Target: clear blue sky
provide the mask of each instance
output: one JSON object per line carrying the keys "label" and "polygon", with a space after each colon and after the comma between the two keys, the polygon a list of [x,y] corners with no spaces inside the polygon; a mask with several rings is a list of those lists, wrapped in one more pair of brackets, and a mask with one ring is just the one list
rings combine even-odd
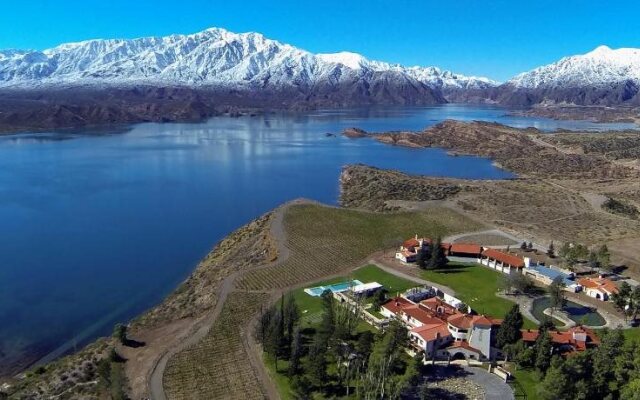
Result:
{"label": "clear blue sky", "polygon": [[487,76],[501,80],[539,65],[554,61],[563,56],[586,52],[601,44],[617,47],[640,47],[640,1],[540,0],[530,1],[430,0],[299,0],[295,1],[239,0],[154,0],[5,0],[0,8],[0,48],[44,49],[65,42],[96,38],[127,38],[175,33],[192,33],[214,25],[238,32],[258,31],[269,37],[315,52],[333,52],[347,50],[361,53],[370,58],[410,65],[435,65],[461,73]]}

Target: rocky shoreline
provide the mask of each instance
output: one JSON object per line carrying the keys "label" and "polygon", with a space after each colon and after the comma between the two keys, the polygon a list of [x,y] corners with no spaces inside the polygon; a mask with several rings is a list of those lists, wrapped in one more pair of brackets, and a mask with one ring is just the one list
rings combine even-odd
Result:
{"label": "rocky shoreline", "polygon": [[510,115],[530,117],[541,117],[559,120],[588,120],[600,123],[634,123],[640,126],[640,107],[610,107],[588,106],[537,106],[526,110],[510,111]]}

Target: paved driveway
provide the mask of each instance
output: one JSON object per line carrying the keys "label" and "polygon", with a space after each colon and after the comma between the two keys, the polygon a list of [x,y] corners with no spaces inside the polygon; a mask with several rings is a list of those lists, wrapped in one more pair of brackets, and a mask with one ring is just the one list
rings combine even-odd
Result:
{"label": "paved driveway", "polygon": [[470,374],[466,378],[483,387],[485,392],[485,400],[512,400],[515,398],[511,386],[504,382],[504,380],[494,374],[490,373],[484,369],[472,367],[463,367],[464,370]]}

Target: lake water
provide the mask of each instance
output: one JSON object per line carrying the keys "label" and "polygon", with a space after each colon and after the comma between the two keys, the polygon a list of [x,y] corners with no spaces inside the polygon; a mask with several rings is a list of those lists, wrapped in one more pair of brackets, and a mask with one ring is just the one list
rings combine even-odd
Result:
{"label": "lake water", "polygon": [[[534,126],[543,129],[596,129],[602,126],[582,121],[562,121],[506,116],[503,109],[448,105],[439,107],[347,110],[314,112],[303,115],[275,115],[235,118],[222,117],[198,124],[139,124],[129,130],[17,135],[0,137],[0,374],[17,361],[57,355],[102,334],[109,334],[114,322],[125,321],[157,303],[181,282],[215,243],[231,231],[281,203],[294,198],[305,197],[329,203],[337,202],[339,173],[343,164],[361,163],[419,174],[472,178],[507,178],[512,175],[493,166],[489,160],[472,157],[449,157],[441,149],[411,149],[387,146],[369,139],[359,140],[325,136],[355,126],[374,131],[423,128],[448,118],[495,121],[521,127]],[[623,123],[606,128],[628,128]]]}

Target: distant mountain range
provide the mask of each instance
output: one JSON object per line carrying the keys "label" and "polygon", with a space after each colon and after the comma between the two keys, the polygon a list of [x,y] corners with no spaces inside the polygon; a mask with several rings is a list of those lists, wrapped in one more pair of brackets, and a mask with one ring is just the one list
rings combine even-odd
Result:
{"label": "distant mountain range", "polygon": [[95,40],[66,44],[40,52],[15,50],[0,52],[0,87],[16,89],[85,86],[120,88],[138,85],[161,86],[185,86],[200,90],[284,93],[299,100],[320,101],[324,98],[333,98],[336,103],[423,103],[430,104],[447,102],[443,97],[448,91],[494,87],[496,82],[483,78],[469,77],[431,67],[405,67],[367,59],[356,53],[315,54],[269,39],[258,33],[234,33],[218,28],[212,28],[192,35],[176,35],[125,40]]}
{"label": "distant mountain range", "polygon": [[530,105],[542,103],[549,104],[604,105],[619,105],[623,104],[640,105],[640,49],[624,48],[613,50],[606,46],[601,46],[586,54],[566,57],[554,63],[520,74],[500,86],[500,93],[496,98],[499,102],[518,105]]}
{"label": "distant mountain range", "polygon": [[461,75],[434,67],[410,67],[370,60],[356,53],[315,54],[269,39],[258,33],[233,33],[217,27],[193,34],[123,40],[94,40],[65,44],[44,51],[0,50],[0,124],[23,121],[27,118],[48,120],[45,126],[81,125],[93,123],[200,118],[235,107],[303,109],[313,107],[332,107],[383,104],[439,104],[449,102],[486,102],[523,106],[542,104],[607,105],[640,105],[640,49],[612,49],[602,46],[587,54],[564,58],[557,62],[519,75],[502,84],[487,78]]}

